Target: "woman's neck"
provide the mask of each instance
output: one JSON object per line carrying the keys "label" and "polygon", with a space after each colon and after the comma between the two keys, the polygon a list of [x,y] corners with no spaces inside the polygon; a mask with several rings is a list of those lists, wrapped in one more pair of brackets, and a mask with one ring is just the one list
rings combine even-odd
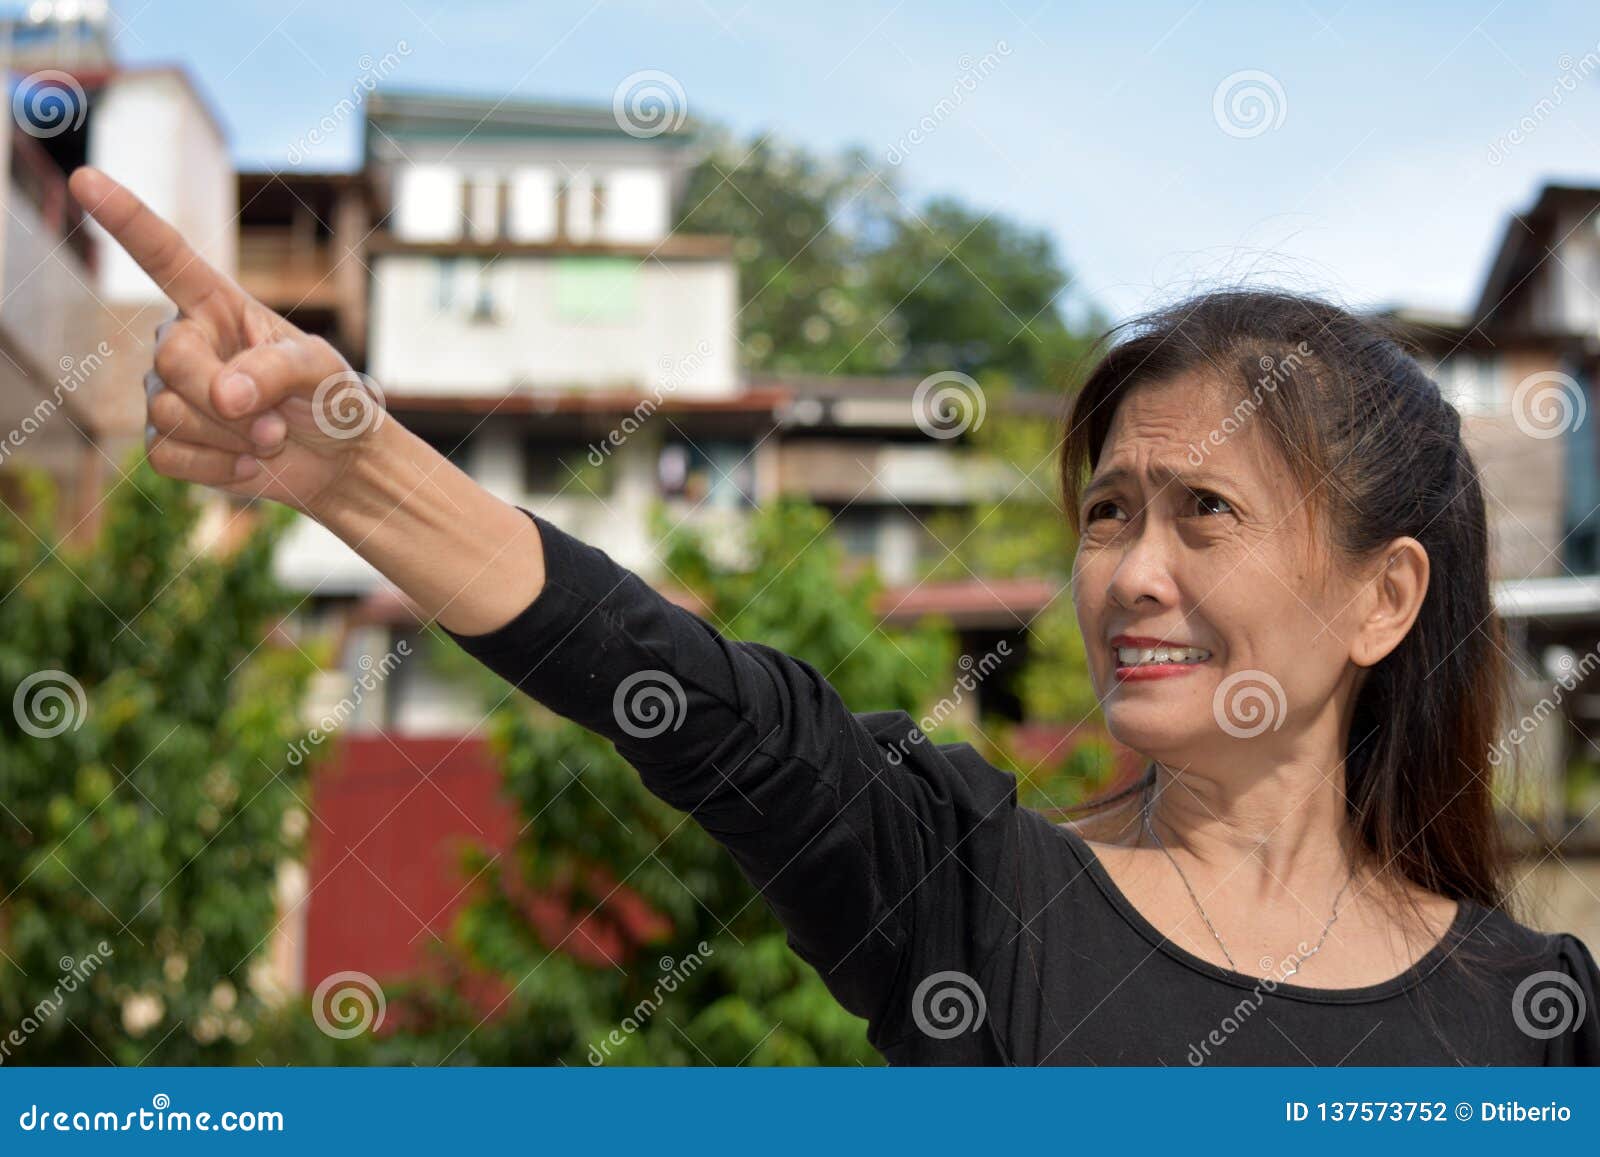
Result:
{"label": "woman's neck", "polygon": [[1236,765],[1227,776],[1191,766],[1174,768],[1158,765],[1150,799],[1150,821],[1162,843],[1174,854],[1188,859],[1208,875],[1227,876],[1239,893],[1269,895],[1310,885],[1317,889],[1331,878],[1345,879],[1352,867],[1342,765],[1323,766],[1307,761],[1287,761],[1242,775]]}

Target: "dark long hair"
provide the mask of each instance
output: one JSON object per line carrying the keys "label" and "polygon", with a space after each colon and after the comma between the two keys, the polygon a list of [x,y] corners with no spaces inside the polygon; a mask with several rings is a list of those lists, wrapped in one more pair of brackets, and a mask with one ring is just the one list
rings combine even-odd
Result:
{"label": "dark long hair", "polygon": [[1491,602],[1485,502],[1476,466],[1463,442],[1459,414],[1400,342],[1379,323],[1318,299],[1278,291],[1228,290],[1203,294],[1120,326],[1072,402],[1060,458],[1065,508],[1076,520],[1081,488],[1094,468],[1120,400],[1133,386],[1205,369],[1239,386],[1239,420],[1258,421],[1297,483],[1330,546],[1349,560],[1368,560],[1398,536],[1414,537],[1430,559],[1429,584],[1418,617],[1401,644],[1370,670],[1358,693],[1345,754],[1347,817],[1357,839],[1379,868],[1445,897],[1501,908],[1506,898],[1506,853],[1495,811],[1489,755],[1510,697],[1501,630]]}

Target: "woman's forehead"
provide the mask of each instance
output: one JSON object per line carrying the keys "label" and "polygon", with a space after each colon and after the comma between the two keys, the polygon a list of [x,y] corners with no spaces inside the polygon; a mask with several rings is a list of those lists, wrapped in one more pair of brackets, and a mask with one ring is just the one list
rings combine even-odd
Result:
{"label": "woman's forehead", "polygon": [[1241,404],[1246,396],[1238,387],[1222,382],[1216,374],[1198,372],[1133,386],[1119,399],[1098,458],[1100,464],[1117,459],[1177,456],[1242,462],[1257,459],[1262,441],[1258,427],[1266,420],[1255,407]]}
{"label": "woman's forehead", "polygon": [[1231,411],[1240,393],[1237,387],[1228,385],[1213,371],[1192,370],[1173,377],[1141,382],[1127,388],[1116,401],[1107,441],[1131,427],[1140,429],[1151,427],[1157,430],[1170,426],[1187,428],[1215,424]]}

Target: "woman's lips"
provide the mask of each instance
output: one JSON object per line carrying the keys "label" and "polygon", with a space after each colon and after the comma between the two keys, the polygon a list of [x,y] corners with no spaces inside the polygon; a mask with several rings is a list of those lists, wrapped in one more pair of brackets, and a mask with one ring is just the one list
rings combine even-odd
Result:
{"label": "woman's lips", "polygon": [[1116,678],[1125,681],[1140,681],[1178,677],[1192,672],[1212,658],[1209,650],[1188,643],[1144,637],[1119,635],[1111,639],[1111,651]]}

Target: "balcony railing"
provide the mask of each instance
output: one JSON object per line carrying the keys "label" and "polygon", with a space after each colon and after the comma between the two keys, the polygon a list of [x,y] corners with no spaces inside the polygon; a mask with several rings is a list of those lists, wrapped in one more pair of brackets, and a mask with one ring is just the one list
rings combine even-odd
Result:
{"label": "balcony railing", "polygon": [[238,267],[240,282],[247,291],[273,307],[333,306],[337,304],[339,287],[335,273],[334,247],[326,242],[310,242],[290,229],[252,226],[241,229],[238,246]]}

